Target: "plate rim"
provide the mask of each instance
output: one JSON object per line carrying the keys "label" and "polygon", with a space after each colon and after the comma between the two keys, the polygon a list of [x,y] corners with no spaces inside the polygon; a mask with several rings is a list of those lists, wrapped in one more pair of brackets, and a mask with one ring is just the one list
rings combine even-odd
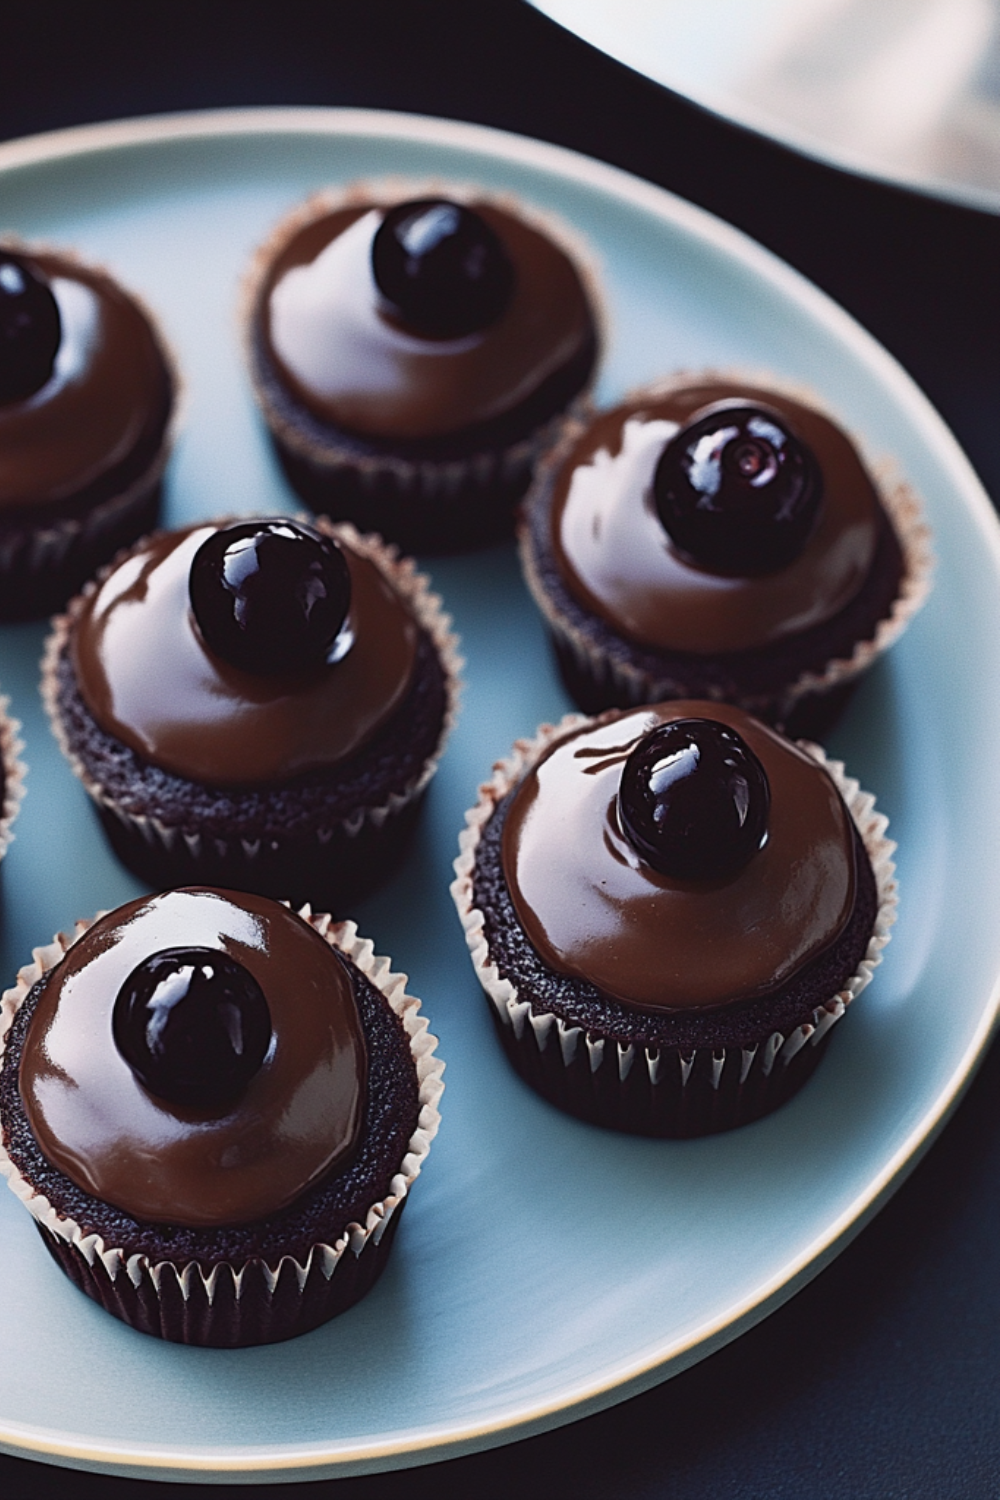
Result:
{"label": "plate rim", "polygon": [[[494,1420],[440,1423],[414,1431],[344,1442],[209,1448],[94,1441],[0,1418],[0,1450],[64,1466],[128,1476],[196,1482],[212,1475],[218,1482],[308,1480],[426,1464],[521,1439],[604,1409],[684,1370],[752,1327],[812,1279],[855,1237],[912,1170],[943,1127],[972,1078],[1000,1018],[1000,973],[996,975],[967,1048],[932,1103],[891,1157],[828,1228],[740,1304],[666,1345],[563,1388],[557,1396],[508,1409]],[[617,198],[688,231],[763,279],[822,325],[868,369],[923,434],[977,525],[1000,575],[1000,520],[969,460],[933,405],[894,357],[843,308],[807,278],[742,231],[663,188],[574,150],[492,127],[400,111],[329,107],[289,106],[190,111],[82,125],[0,143],[0,178],[45,164],[164,143],[245,136],[310,135],[379,137],[476,152],[555,174]]]}

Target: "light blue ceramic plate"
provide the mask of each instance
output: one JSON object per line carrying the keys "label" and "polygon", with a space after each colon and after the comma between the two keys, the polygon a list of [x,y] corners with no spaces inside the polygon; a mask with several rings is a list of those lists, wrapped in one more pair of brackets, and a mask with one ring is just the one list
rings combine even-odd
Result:
{"label": "light blue ceramic plate", "polygon": [[[862,688],[832,745],[889,813],[900,846],[901,916],[886,961],[803,1094],[771,1118],[723,1138],[666,1144],[608,1135],[559,1115],[519,1084],[499,1054],[446,889],[463,813],[495,756],[567,707],[510,548],[432,567],[465,641],[468,685],[463,716],[430,794],[421,833],[404,870],[357,918],[423,999],[448,1064],[443,1125],[382,1281],[365,1302],[332,1324],[288,1345],[234,1352],[167,1347],[128,1330],[83,1298],[49,1261],[23,1208],[0,1191],[0,1442],[11,1451],[113,1472],[204,1479],[306,1478],[419,1463],[510,1440],[601,1408],[679,1371],[757,1321],[821,1268],[885,1199],[947,1116],[989,1037],[997,1006],[1000,693],[1000,529],[968,463],[927,401],[881,348],[812,286],[727,226],[631,177],[555,148],[470,126],[367,112],[261,111],[113,125],[17,143],[0,149],[0,227],[70,245],[112,267],[159,311],[186,374],[189,416],[169,477],[168,518],[175,523],[220,512],[293,508],[254,413],[239,358],[236,283],[251,251],[280,213],[319,185],[390,172],[455,176],[513,190],[571,220],[593,243],[603,263],[613,331],[600,397],[677,366],[760,365],[815,386],[877,453],[892,453],[924,496],[936,529],[940,581],[928,608]],[[0,678],[25,726],[30,787],[3,875],[3,972],[10,976],[55,929],[134,895],[138,887],[107,853],[83,794],[61,762],[39,710],[35,686],[41,627],[0,631]]]}

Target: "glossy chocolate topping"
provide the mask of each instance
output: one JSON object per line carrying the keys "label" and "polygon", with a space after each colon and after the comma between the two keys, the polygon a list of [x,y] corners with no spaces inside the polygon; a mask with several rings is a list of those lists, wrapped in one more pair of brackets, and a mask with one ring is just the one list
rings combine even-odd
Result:
{"label": "glossy chocolate topping", "polygon": [[109,277],[56,255],[40,252],[25,258],[48,277],[60,314],[62,336],[51,377],[33,396],[0,404],[0,512],[62,502],[91,490],[95,501],[115,495],[116,478],[139,450],[148,450],[148,463],[154,458],[169,419],[173,386],[155,335],[141,309]]}
{"label": "glossy chocolate topping", "polygon": [[[681,389],[647,400],[637,399],[597,418],[566,458],[556,481],[552,513],[553,545],[559,570],[571,594],[623,635],[645,646],[666,650],[710,654],[765,647],[823,622],[841,611],[859,591],[871,568],[882,521],[876,491],[848,437],[825,416],[781,394],[719,381]],[[822,473],[824,498],[816,524],[800,556],[778,571],[751,577],[730,576],[702,569],[679,557],[658,517],[652,495],[652,478],[665,444],[701,409],[730,397],[761,404],[782,415],[794,433],[812,450]]]}
{"label": "glossy chocolate topping", "polygon": [[278,254],[263,290],[260,311],[264,346],[279,375],[293,395],[320,420],[362,435],[408,439],[447,434],[498,417],[528,399],[549,377],[573,360],[593,339],[593,318],[582,283],[569,258],[547,236],[492,204],[471,205],[499,236],[515,268],[515,288],[504,314],[484,330],[448,340],[423,337],[396,322],[373,282],[370,247],[384,210],[354,206],[331,211],[299,231]]}
{"label": "glossy chocolate topping", "polygon": [[[801,750],[737,708],[715,703],[682,700],[605,716],[559,740],[526,775],[513,797],[503,832],[503,868],[511,899],[530,942],[550,969],[588,981],[621,1002],[650,1012],[708,1008],[759,997],[777,988],[835,941],[852,915],[855,889],[855,849],[849,814],[829,775]],[[617,794],[623,765],[640,738],[658,723],[701,715],[734,727],[761,761],[772,789],[767,838],[762,848],[732,878],[705,883],[673,879],[644,864],[618,825]]]}
{"label": "glossy chocolate topping", "polygon": [[[363,1036],[348,971],[322,937],[292,911],[262,897],[193,887],[135,900],[96,922],[49,975],[27,1035],[20,1068],[20,1092],[33,1134],[46,1158],[80,1187],[141,1220],[197,1227],[247,1223],[283,1208],[328,1172],[347,1166],[356,1148],[362,1119],[367,1067]],[[139,962],[160,949],[191,944],[221,949],[249,970],[264,991],[271,1014],[274,1041],[263,1065],[234,1105],[215,1113],[166,1104],[143,1089],[116,1047],[112,1033],[113,1009],[120,987]]]}
{"label": "glossy chocolate topping", "polygon": [[205,646],[188,605],[188,575],[193,556],[215,527],[203,526],[148,538],[83,604],[72,639],[73,661],[81,694],[100,726],[154,765],[198,783],[231,786],[262,784],[342,762],[363,745],[390,716],[407,692],[415,658],[418,628],[414,619],[373,562],[344,548],[351,571],[351,605],[344,631],[353,634],[352,645],[338,661],[297,677],[262,677],[232,666]]}

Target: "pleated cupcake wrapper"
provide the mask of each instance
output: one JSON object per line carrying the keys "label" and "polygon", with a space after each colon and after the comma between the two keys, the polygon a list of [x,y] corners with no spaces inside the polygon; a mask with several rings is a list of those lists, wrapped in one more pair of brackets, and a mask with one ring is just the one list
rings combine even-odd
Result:
{"label": "pleated cupcake wrapper", "polygon": [[278,442],[307,464],[321,480],[329,482],[349,473],[363,491],[373,496],[383,493],[388,479],[397,495],[415,503],[456,499],[473,491],[512,490],[523,481],[525,487],[538,461],[559,441],[568,421],[580,421],[591,409],[588,397],[576,397],[566,412],[555,416],[537,430],[501,451],[486,451],[468,457],[443,459],[407,459],[388,454],[360,454],[331,442],[321,449],[269,408],[266,417]]}
{"label": "pleated cupcake wrapper", "polygon": [[0,859],[4,855],[14,836],[12,827],[25,793],[26,766],[20,758],[25,744],[20,737],[21,723],[8,715],[9,699],[6,695],[0,695],[0,759],[2,763],[4,780],[2,806],[0,810]]}
{"label": "pleated cupcake wrapper", "polygon": [[[313,836],[320,849],[342,834],[354,840],[368,824],[380,830],[421,796],[436,771],[457,718],[464,663],[450,616],[443,610],[441,597],[431,590],[428,577],[418,571],[412,558],[398,556],[398,549],[374,535],[361,535],[351,523],[333,523],[323,516],[309,518],[309,524],[346,545],[350,550],[374,563],[431,638],[442,663],[446,681],[446,710],[435,752],[426,761],[420,773],[403,792],[391,794],[384,803],[357,808],[348,817],[332,825],[314,830]],[[209,851],[222,858],[237,855],[251,867],[264,851],[273,852],[282,846],[275,836],[227,839],[203,833],[199,828],[168,824],[156,817],[131,813],[106,793],[68,743],[58,708],[57,666],[84,602],[133,549],[125,550],[67,606],[67,613],[54,619],[42,660],[41,694],[55,737],[72,768],[97,806],[154,848],[170,854],[182,844],[194,859]],[[227,518],[218,524],[231,524],[234,518]]]}
{"label": "pleated cupcake wrapper", "polygon": [[414,501],[451,499],[472,489],[512,488],[522,477],[525,483],[542,456],[558,443],[568,424],[582,420],[591,409],[589,394],[595,375],[562,414],[556,414],[537,429],[505,447],[459,458],[410,459],[391,454],[360,453],[331,437],[321,443],[308,436],[276,409],[258,372],[252,332],[261,290],[274,259],[300,230],[327,213],[349,207],[365,207],[441,195],[459,203],[486,202],[515,215],[553,240],[572,259],[592,307],[599,354],[606,345],[607,314],[595,252],[576,231],[558,216],[540,210],[511,193],[494,193],[474,184],[434,178],[418,179],[389,176],[318,192],[284,216],[254,255],[242,287],[240,319],[255,396],[278,443],[328,480],[350,471],[364,490],[375,494],[389,483],[398,494]]}
{"label": "pleated cupcake wrapper", "polygon": [[150,467],[123,492],[76,516],[59,518],[40,527],[29,529],[29,523],[24,523],[24,529],[0,531],[0,574],[26,573],[43,577],[64,567],[76,552],[89,552],[92,547],[99,547],[104,536],[116,536],[133,511],[141,512],[143,505],[152,501],[170,455],[170,443],[166,441]]}
{"label": "pleated cupcake wrapper", "polygon": [[[43,579],[69,563],[74,553],[88,553],[101,547],[103,538],[110,537],[112,547],[122,544],[115,540],[133,510],[140,514],[145,503],[152,503],[186,414],[187,394],[175,352],[160,327],[159,320],[142,297],[126,287],[128,297],[140,308],[149,324],[170,379],[173,392],[172,410],[158,451],[146,469],[124,490],[77,515],[64,517],[34,527],[27,519],[9,528],[0,527],[0,575],[27,574]],[[121,285],[116,275],[100,262],[86,260],[71,249],[41,241],[27,241],[14,234],[0,232],[0,249],[19,254],[54,254]]]}
{"label": "pleated cupcake wrapper", "polygon": [[[404,1025],[418,1079],[419,1119],[386,1197],[370,1206],[363,1223],[351,1222],[333,1243],[316,1242],[302,1261],[291,1255],[281,1256],[272,1264],[257,1256],[237,1267],[223,1260],[207,1268],[196,1262],[179,1265],[167,1259],[153,1263],[146,1255],[130,1253],[126,1247],[108,1245],[98,1233],[87,1234],[74,1220],[59,1213],[44,1195],[25,1178],[0,1142],[0,1170],[12,1190],[44,1230],[83,1259],[89,1269],[112,1285],[124,1275],[134,1288],[152,1288],[157,1297],[176,1290],[186,1303],[195,1289],[212,1305],[223,1283],[238,1305],[248,1278],[258,1281],[261,1276],[270,1294],[292,1273],[302,1294],[318,1277],[330,1282],[345,1256],[359,1257],[369,1244],[378,1245],[420,1173],[440,1124],[439,1104],[443,1088],[444,1062],[435,1055],[438,1039],[431,1034],[419,1000],[406,993],[407,976],[392,971],[389,959],[375,955],[372,942],[359,937],[354,922],[334,923],[327,914],[313,914],[306,905],[299,913],[331,945],[351,960],[361,973],[377,988]],[[13,1018],[34,984],[61,960],[72,944],[88,930],[97,918],[77,922],[73,935],[58,934],[51,944],[33,950],[33,962],[19,971],[16,985],[4,993],[0,1002],[0,1063]]]}
{"label": "pleated cupcake wrapper", "polygon": [[[890,517],[904,556],[900,588],[887,616],[879,621],[871,638],[857,642],[850,656],[831,659],[820,672],[805,672],[780,693],[725,698],[752,714],[785,719],[803,698],[828,693],[857,679],[896,641],[927,599],[931,588],[934,560],[930,533],[918,495],[900,475],[892,459],[867,457],[861,440],[849,433],[873,480],[880,502]],[[530,524],[522,522],[519,539],[522,564],[528,586],[556,642],[582,673],[612,700],[636,706],[690,694],[690,684],[665,675],[655,677],[626,661],[617,661],[563,615],[549,597],[536,567]],[[643,396],[651,399],[688,386],[730,381],[771,390],[803,402],[838,422],[828,405],[810,388],[777,378],[768,371],[710,370],[680,372],[631,392],[626,401]],[[545,457],[525,503],[525,510],[546,486],[584,429],[578,422],[566,431],[558,446]],[[708,687],[697,696],[716,697]]]}
{"label": "pleated cupcake wrapper", "polygon": [[626,1045],[563,1020],[549,1012],[536,1012],[492,961],[482,912],[475,906],[473,880],[481,832],[505,796],[516,787],[549,746],[577,728],[595,721],[580,714],[569,714],[557,725],[542,725],[534,738],[516,740],[511,756],[496,763],[490,781],[481,785],[477,804],[467,812],[451,892],[462,921],[475,972],[503,1030],[521,1047],[533,1047],[540,1054],[557,1047],[566,1070],[582,1055],[587,1058],[591,1074],[610,1069],[622,1085],[636,1066],[646,1071],[653,1092],[663,1086],[683,1093],[696,1070],[701,1077],[707,1072],[714,1090],[719,1091],[725,1071],[738,1067],[741,1087],[757,1073],[766,1079],[787,1066],[805,1046],[817,1047],[869,982],[889,939],[897,908],[893,841],[885,837],[889,820],[875,809],[875,798],[846,775],[843,763],[828,759],[820,746],[802,740],[797,743],[830,774],[861,836],[875,873],[879,908],[865,954],[858,967],[837,993],[815,1007],[810,1019],[786,1034],[776,1031],[753,1047],[719,1052]]}

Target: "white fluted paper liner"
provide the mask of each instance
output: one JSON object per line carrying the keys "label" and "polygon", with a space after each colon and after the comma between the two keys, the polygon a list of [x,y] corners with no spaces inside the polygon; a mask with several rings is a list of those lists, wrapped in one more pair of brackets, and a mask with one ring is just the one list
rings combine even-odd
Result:
{"label": "white fluted paper liner", "polygon": [[173,395],[172,408],[158,451],[146,469],[126,489],[77,515],[48,520],[31,530],[25,522],[0,535],[0,574],[27,573],[44,578],[60,569],[72,552],[99,545],[102,535],[121,536],[120,527],[126,524],[129,514],[151,499],[161,481],[186,412],[187,394],[175,352],[165,336],[157,318],[143,297],[123,285],[119,278],[102,263],[82,258],[75,250],[41,241],[26,241],[19,236],[4,232],[0,237],[0,248],[16,254],[50,254],[102,276],[124,291],[145,316],[168,374]]}
{"label": "white fluted paper liner", "polygon": [[78,516],[64,517],[45,522],[44,529],[11,531],[0,538],[0,572],[6,575],[25,572],[43,578],[60,569],[74,551],[97,544],[106,533],[115,534],[118,527],[125,523],[132,509],[139,509],[153,494],[160,482],[169,457],[173,438],[172,428],[149,468],[121,493],[96,505]]}
{"label": "white fluted paper liner", "polygon": [[[368,823],[380,830],[387,821],[403,812],[425,790],[437,768],[457,718],[464,663],[450,616],[443,609],[441,597],[431,590],[429,577],[419,572],[413,559],[400,556],[397,548],[374,535],[360,533],[350,522],[334,523],[320,516],[309,518],[309,524],[345,545],[350,550],[373,563],[433,641],[445,675],[446,709],[436,747],[416,777],[400,792],[391,794],[385,803],[355,808],[345,820],[314,830],[314,837],[322,847],[339,832],[354,840]],[[85,601],[135,549],[130,547],[120,554],[68,604],[66,613],[55,618],[44,650],[40,690],[54,736],[73,770],[94,802],[126,828],[138,832],[145,842],[170,854],[181,842],[193,857],[198,858],[209,839],[197,826],[168,825],[158,818],[125,810],[92,775],[69,744],[58,709],[57,666]],[[210,836],[211,852],[224,858],[239,851],[240,857],[252,866],[261,851],[262,839],[228,839]],[[230,525],[236,519],[229,516],[217,524]]]}
{"label": "white fluted paper liner", "polygon": [[[895,643],[926,600],[931,588],[934,562],[930,531],[918,495],[899,473],[893,459],[866,455],[864,442],[845,429],[827,403],[810,388],[784,380],[766,371],[735,370],[726,368],[679,372],[632,391],[620,405],[639,398],[653,399],[692,385],[731,382],[774,392],[802,402],[839,424],[861,455],[881,503],[892,522],[904,558],[899,590],[886,617],[879,621],[870,639],[857,641],[849,657],[832,658],[820,672],[806,672],[784,689],[777,707],[780,719],[787,719],[802,698],[829,692],[856,679]],[[521,560],[528,587],[551,632],[582,672],[608,693],[609,700],[637,706],[675,696],[688,696],[688,685],[666,677],[654,678],[628,661],[619,661],[604,651],[564,616],[548,595],[536,565],[530,525],[522,523],[519,536]],[[530,511],[533,495],[544,488],[586,427],[576,421],[542,462],[524,507]],[[733,701],[750,713],[769,715],[775,710],[774,696],[747,695]]]}
{"label": "white fluted paper liner", "polygon": [[[418,1081],[419,1114],[417,1124],[385,1198],[371,1205],[363,1223],[351,1222],[333,1244],[315,1243],[303,1262],[287,1254],[272,1265],[256,1256],[238,1268],[222,1260],[207,1271],[196,1261],[180,1266],[167,1259],[153,1264],[146,1255],[130,1254],[125,1247],[107,1245],[99,1234],[85,1234],[77,1222],[60,1214],[22,1174],[0,1141],[0,1171],[14,1193],[41,1226],[76,1250],[92,1270],[100,1265],[112,1284],[123,1272],[137,1288],[146,1280],[160,1296],[165,1282],[174,1282],[186,1302],[191,1296],[192,1283],[199,1282],[210,1305],[215,1297],[220,1280],[227,1277],[239,1302],[244,1275],[251,1266],[261,1269],[272,1292],[282,1273],[291,1267],[302,1290],[315,1269],[329,1282],[346,1253],[358,1257],[370,1240],[377,1245],[419,1175],[440,1124],[439,1102],[444,1088],[444,1062],[436,1056],[437,1038],[431,1034],[419,1000],[406,993],[407,976],[392,971],[388,958],[376,956],[371,941],[359,937],[355,922],[333,922],[328,914],[313,914],[307,904],[298,913],[333,947],[341,951],[380,992],[404,1026]],[[0,998],[0,1067],[11,1022],[33,985],[60,961],[71,946],[104,914],[77,922],[72,936],[58,933],[50,944],[34,949],[32,962],[19,971],[16,984]]]}
{"label": "white fluted paper liner", "polygon": [[[315,470],[330,477],[347,470],[355,473],[363,489],[378,491],[389,476],[396,491],[417,501],[451,497],[470,487],[483,490],[510,485],[521,475],[528,475],[541,456],[557,442],[568,419],[579,419],[590,409],[589,396],[602,350],[607,344],[607,315],[595,251],[571,225],[548,210],[542,211],[510,192],[500,193],[472,183],[435,178],[414,179],[392,175],[316,192],[281,219],[254,254],[242,285],[240,320],[255,397],[273,434],[286,449],[302,458]],[[254,348],[253,329],[263,286],[275,259],[295,235],[318,218],[342,208],[367,208],[440,195],[458,203],[487,203],[516,216],[554,241],[573,262],[586,292],[593,316],[598,353],[591,379],[563,413],[556,414],[537,429],[501,450],[487,450],[469,457],[450,459],[410,459],[391,454],[360,453],[338,444],[333,437],[321,443],[305,433],[276,408],[261,377]]]}
{"label": "white fluted paper liner", "polygon": [[[543,724],[534,737],[516,740],[511,755],[495,763],[491,779],[480,786],[477,804],[467,812],[451,892],[462,922],[475,973],[502,1026],[520,1043],[532,1035],[540,1054],[555,1044],[568,1068],[582,1048],[594,1074],[616,1053],[618,1077],[623,1083],[635,1065],[644,1067],[654,1088],[665,1076],[665,1068],[679,1069],[682,1089],[694,1070],[698,1051],[683,1054],[672,1048],[640,1048],[603,1037],[546,1012],[535,1012],[529,1000],[521,999],[516,984],[501,975],[490,954],[483,914],[474,904],[473,880],[480,834],[500,803],[553,743],[594,720],[579,714],[568,714],[557,725]],[[897,845],[885,836],[889,820],[876,810],[874,796],[862,790],[856,780],[846,775],[843,763],[828,758],[820,746],[801,740],[797,744],[830,774],[861,836],[873,868],[878,894],[878,911],[866,951],[858,967],[837,993],[815,1007],[810,1019],[785,1035],[776,1031],[758,1046],[743,1049],[739,1060],[741,1085],[755,1068],[769,1079],[776,1066],[786,1066],[805,1045],[816,1046],[867,986],[887,944],[896,915],[898,895],[892,856]],[[711,1054],[711,1085],[718,1091],[729,1053]]]}
{"label": "white fluted paper liner", "polygon": [[21,723],[8,715],[9,701],[7,695],[0,695],[0,761],[3,767],[3,800],[0,809],[0,859],[14,837],[12,826],[24,796],[26,768],[20,757],[25,745],[20,737]]}

